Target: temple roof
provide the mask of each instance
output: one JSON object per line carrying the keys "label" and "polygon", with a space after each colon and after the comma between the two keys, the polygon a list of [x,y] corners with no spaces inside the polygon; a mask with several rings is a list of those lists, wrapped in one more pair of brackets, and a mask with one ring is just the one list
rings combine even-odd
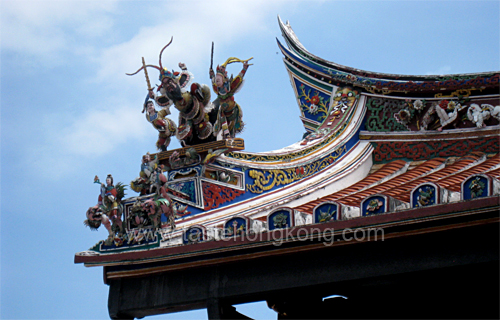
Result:
{"label": "temple roof", "polygon": [[[211,255],[213,250],[219,252],[245,250],[238,247],[238,243],[251,247],[269,246],[272,231],[278,229],[293,230],[331,227],[336,229],[393,223],[402,225],[418,216],[421,221],[441,215],[461,215],[468,210],[481,212],[483,207],[498,207],[500,168],[499,142],[500,96],[498,92],[499,72],[438,76],[410,76],[369,72],[326,61],[309,53],[299,41],[289,24],[278,21],[288,49],[278,42],[306,131],[304,138],[291,146],[272,152],[257,153],[243,152],[243,139],[233,138],[197,146],[195,151],[210,154],[210,160],[172,168],[165,172],[165,186],[173,202],[185,209],[175,220],[176,230],[163,228],[159,231],[148,229],[148,240],[141,243],[136,235],[147,231],[132,228],[129,244],[106,244],[102,242],[75,256],[75,261],[93,265],[119,265],[149,263],[150,258],[159,264],[172,259],[184,259],[183,255],[196,256]],[[155,155],[161,164],[170,165],[175,154],[178,160],[192,151],[187,148],[161,152]],[[153,194],[124,199],[125,211],[130,219],[133,203],[152,199]],[[223,242],[230,238],[260,234],[261,240],[238,240],[236,245]],[[143,271],[109,270],[115,277],[138,274]],[[225,155],[212,152],[218,146],[224,150]],[[196,258],[188,264],[197,265]]]}
{"label": "temple roof", "polygon": [[328,61],[313,54],[306,49],[299,40],[289,23],[283,23],[280,17],[278,16],[279,25],[286,43],[289,49],[285,48],[278,40],[278,45],[286,58],[286,62],[298,69],[306,72],[322,82],[330,84],[349,84],[361,87],[373,93],[389,93],[396,92],[403,93],[414,92],[418,93],[425,92],[441,92],[445,90],[472,89],[472,88],[481,90],[490,89],[498,92],[498,88],[500,71],[459,74],[433,75],[407,75],[382,73],[363,70],[341,65],[334,62]]}

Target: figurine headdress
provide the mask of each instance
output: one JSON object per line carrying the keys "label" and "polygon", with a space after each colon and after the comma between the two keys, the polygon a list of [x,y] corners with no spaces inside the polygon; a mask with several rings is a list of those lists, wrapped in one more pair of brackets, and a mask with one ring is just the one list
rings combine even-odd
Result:
{"label": "figurine headdress", "polygon": [[217,66],[216,71],[217,69],[217,74],[220,74],[225,79],[227,79],[228,78],[226,68],[227,65],[233,63],[237,62],[241,62],[242,63],[247,62],[252,59],[253,59],[253,57],[249,59],[245,60],[242,60],[235,57],[229,57],[221,66]]}
{"label": "figurine headdress", "polygon": [[113,178],[111,174],[108,174],[106,178],[107,181],[108,177],[111,181],[111,185],[113,185]]}

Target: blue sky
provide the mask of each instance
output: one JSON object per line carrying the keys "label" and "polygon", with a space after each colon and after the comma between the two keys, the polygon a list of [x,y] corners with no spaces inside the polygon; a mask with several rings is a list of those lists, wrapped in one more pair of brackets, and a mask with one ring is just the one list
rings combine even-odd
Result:
{"label": "blue sky", "polygon": [[[276,41],[281,38],[276,15],[289,22],[304,46],[315,55],[340,64],[371,71],[406,74],[452,74],[500,70],[499,25],[500,1],[209,1],[0,1],[1,39],[1,217],[1,275],[0,318],[8,319],[106,319],[108,287],[102,283],[102,268],[88,268],[73,264],[74,253],[87,249],[106,236],[104,228],[94,233],[83,225],[85,210],[96,203],[99,190],[93,182],[95,174],[102,178],[111,172],[117,181],[128,183],[139,174],[141,155],[155,150],[157,134],[141,113],[143,100],[147,91],[143,73],[131,77],[124,75],[138,69],[144,56],[147,63],[157,64],[159,51],[173,35],[173,43],[163,54],[163,66],[179,71],[178,63],[183,61],[199,83],[209,83],[210,47],[215,42],[214,66],[233,56],[243,59],[254,58],[245,78],[245,87],[234,97],[243,109],[246,129],[240,136],[245,140],[246,150],[258,152],[278,149],[299,141],[305,131],[299,119],[299,110]],[[264,319],[275,319],[277,315],[262,304],[242,306],[247,314]],[[157,317],[166,319],[191,318],[206,318],[206,310]],[[229,73],[237,74],[242,66],[235,64],[228,66]],[[151,69],[150,78],[155,84],[158,75]],[[179,148],[179,142],[173,141],[170,148]],[[178,120],[174,111],[171,119]]]}

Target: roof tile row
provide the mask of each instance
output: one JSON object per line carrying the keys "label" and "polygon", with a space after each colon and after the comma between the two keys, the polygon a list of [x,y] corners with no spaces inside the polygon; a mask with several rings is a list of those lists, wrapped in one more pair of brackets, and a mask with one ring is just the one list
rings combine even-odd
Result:
{"label": "roof tile row", "polygon": [[483,153],[476,152],[467,155],[458,159],[453,162],[451,158],[435,158],[424,162],[418,165],[414,168],[398,174],[398,171],[406,170],[409,166],[405,161],[399,160],[389,163],[379,169],[353,185],[338,192],[323,197],[294,208],[299,211],[312,214],[314,207],[326,201],[336,201],[346,205],[359,207],[362,201],[368,196],[381,193],[405,202],[410,202],[410,195],[412,190],[421,183],[428,182],[432,182],[437,183],[441,186],[452,191],[460,191],[461,183],[469,176],[473,174],[486,173],[494,177],[500,177],[500,155],[497,154],[492,157],[487,159]]}

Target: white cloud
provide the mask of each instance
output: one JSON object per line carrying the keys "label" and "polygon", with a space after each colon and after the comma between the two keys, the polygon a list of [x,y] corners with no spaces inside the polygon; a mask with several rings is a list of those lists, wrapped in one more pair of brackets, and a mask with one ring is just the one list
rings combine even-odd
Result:
{"label": "white cloud", "polygon": [[[49,2],[3,1],[2,6],[2,49],[31,54],[37,61],[68,53],[68,64],[97,70],[95,75],[84,78],[75,77],[70,90],[72,94],[76,88],[85,87],[81,95],[75,96],[73,110],[83,110],[76,115],[67,110],[57,115],[48,111],[38,125],[44,127],[43,143],[29,151],[31,164],[38,174],[55,179],[73,172],[82,164],[114,155],[117,150],[140,144],[150,145],[153,152],[156,133],[140,112],[141,105],[146,92],[144,73],[128,78],[125,73],[135,72],[141,65],[141,57],[145,57],[147,63],[157,65],[159,50],[174,36],[174,42],[163,54],[164,67],[178,69],[177,63],[184,62],[202,83],[208,76],[211,41],[215,42],[215,66],[229,57],[223,49],[234,48],[234,42],[265,35],[275,36],[276,9],[281,2],[251,1],[180,2],[176,1],[156,2],[144,2],[144,12],[131,12],[129,5],[140,7],[141,2],[86,1],[82,2],[60,1]],[[117,30],[116,23],[126,21],[134,15],[141,15],[145,20],[138,19],[137,31],[127,25],[128,31]],[[98,105],[88,106],[90,99],[105,92],[105,97]],[[151,69],[150,76],[152,84],[157,82],[158,72]],[[80,36],[84,41],[75,48],[74,44]],[[173,109],[171,119],[177,120],[176,113]],[[132,34],[116,45],[127,33]]]}
{"label": "white cloud", "polygon": [[[126,145],[131,145],[143,142],[146,137],[154,135],[154,130],[145,119],[136,105],[126,105],[122,104],[116,108],[109,108],[109,105],[101,105],[94,109],[81,112],[71,117],[67,114],[47,114],[40,124],[44,129],[44,143],[30,152],[31,157],[30,162],[34,164],[38,174],[54,179],[64,176],[78,168],[80,164],[116,154],[118,149]],[[154,141],[151,141],[151,149],[154,150]]]}
{"label": "white cloud", "polygon": [[[202,69],[207,74],[210,55],[211,42],[214,41],[216,45],[216,50],[222,48],[237,39],[243,39],[251,35],[255,36],[266,31],[265,22],[269,25],[270,21],[263,21],[269,17],[268,12],[274,14],[276,8],[281,2],[257,1],[240,1],[190,2],[190,9],[186,12],[186,3],[180,2],[167,1],[161,3],[162,7],[157,8],[158,18],[155,25],[140,28],[136,35],[128,41],[104,49],[97,59],[100,66],[97,80],[104,82],[110,79],[116,79],[116,75],[123,75],[124,70],[128,72],[135,72],[141,65],[141,57],[145,57],[146,63],[159,65],[159,53],[162,47],[174,36],[173,43],[164,51],[162,59],[165,67],[177,69],[177,62],[185,62],[190,70]],[[153,71],[151,76],[156,80],[157,72]]]}
{"label": "white cloud", "polygon": [[116,5],[116,1],[21,1],[1,1],[2,50],[11,50],[19,53],[35,55],[41,58],[48,58],[54,54],[73,50],[71,45],[84,39],[101,35],[113,26],[110,14]]}
{"label": "white cloud", "polygon": [[137,107],[122,107],[118,109],[109,109],[98,111],[94,111],[84,114],[82,118],[74,119],[67,127],[62,130],[57,143],[64,150],[70,154],[78,156],[93,157],[98,157],[113,152],[119,146],[144,135],[147,129],[147,122],[141,117]]}

